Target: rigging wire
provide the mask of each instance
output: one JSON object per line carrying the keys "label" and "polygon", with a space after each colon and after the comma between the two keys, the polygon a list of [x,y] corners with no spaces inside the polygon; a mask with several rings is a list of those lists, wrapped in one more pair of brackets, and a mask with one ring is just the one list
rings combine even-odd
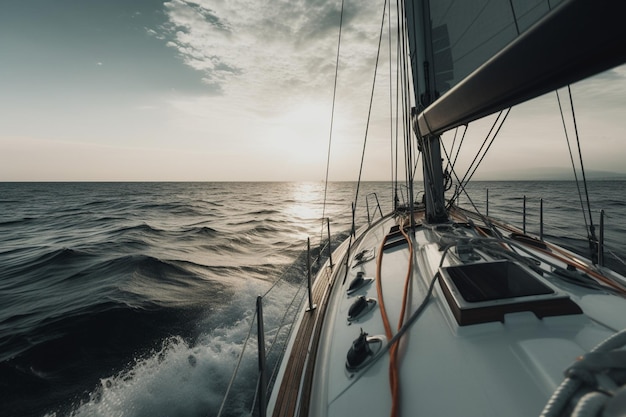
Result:
{"label": "rigging wire", "polygon": [[340,53],[341,39],[344,5],[344,1],[342,0],[341,6],[338,41],[337,47],[336,64],[334,82],[332,106],[331,115],[329,136],[325,180],[324,196],[323,203],[322,222],[320,236],[320,242],[322,239],[323,231],[326,206],[329,172],[332,138],[334,119],[336,96],[337,88],[338,72]]}
{"label": "rigging wire", "polygon": [[461,148],[464,142],[464,139],[468,130],[468,124],[464,125],[465,128],[462,136],[457,149],[456,154],[453,161],[452,160],[451,170],[453,170],[456,165],[460,151]]}
{"label": "rigging wire", "polygon": [[585,191],[589,218],[589,231],[591,235],[590,238],[595,238],[595,227],[594,227],[591,213],[591,209],[589,196],[586,178],[580,144],[580,140],[578,132],[576,119],[575,114],[573,101],[573,97],[571,91],[570,85],[568,85],[568,91],[572,113],[573,124],[576,137],[579,156],[582,176],[583,178],[583,183]]}
{"label": "rigging wire", "polygon": [[[451,147],[451,154],[454,149],[455,144],[459,128],[459,126],[458,125],[455,129],[455,131]],[[451,168],[451,161],[452,160],[448,159],[448,164],[447,162],[445,170],[447,170]]]}
{"label": "rigging wire", "polygon": [[377,73],[384,27],[387,0],[384,1],[382,17],[379,35],[378,45],[376,58],[369,106],[362,151],[358,177],[354,200],[352,204],[352,223],[349,243],[348,243],[345,273],[343,280],[343,284],[347,278],[349,268],[348,265],[348,260],[350,252],[354,239],[356,236],[356,228],[355,223],[356,211],[361,181],[363,168],[368,134],[369,130],[374,93],[375,92],[376,78]]}
{"label": "rigging wire", "polygon": [[[465,194],[468,200],[472,206],[474,210],[481,218],[487,225],[492,225],[491,224],[487,217],[481,214],[480,212],[467,191],[464,186],[459,186],[455,191],[455,193],[450,200],[451,203],[456,199],[461,191]],[[451,173],[456,179],[459,184],[461,184],[461,180],[458,177],[455,170],[452,168]],[[445,147],[446,146],[441,146],[447,159],[449,156]]]}
{"label": "rigging wire", "polygon": [[461,181],[460,186],[467,183],[466,179],[471,171],[482,152],[498,122],[503,112],[504,111],[500,111],[498,115],[494,121],[488,133],[480,147],[469,166]]}
{"label": "rigging wire", "polygon": [[[450,199],[451,203],[459,196],[461,191],[462,191],[469,197],[468,193],[466,192],[465,187],[472,177],[482,162],[498,134],[510,112],[511,108],[508,108],[502,119],[500,119],[504,111],[504,110],[500,112],[494,121],[488,133],[462,179],[459,180],[453,165],[452,171],[457,180],[459,186],[458,188]],[[498,124],[498,126],[493,136],[490,141],[489,140],[490,136]],[[449,161],[450,159],[448,153],[444,146],[442,146]],[[483,152],[483,149],[488,141],[490,142]]]}
{"label": "rigging wire", "polygon": [[[389,65],[389,106],[390,128],[390,158],[391,184],[393,190],[394,188],[394,154],[393,139],[394,135],[393,124],[393,79],[392,64],[391,21],[391,0],[388,3],[387,35],[388,39]],[[392,196],[392,207],[396,208],[394,202],[396,197]]]}
{"label": "rigging wire", "polygon": [[[557,98],[562,120],[564,127],[566,139],[574,173],[583,215],[585,222],[585,226],[588,234],[587,237],[589,243],[592,260],[595,264],[597,260],[597,239],[595,233],[595,228],[593,221],[589,195],[582,154],[580,143],[580,138],[578,132],[572,94],[570,84],[567,87],[572,115],[572,119],[576,138],[579,160],[585,194],[587,209],[587,215],[586,214],[577,174],[576,176],[576,169],[565,124],[563,112],[559,96],[557,90]],[[587,222],[587,216],[588,215],[589,224]]]}
{"label": "rigging wire", "polygon": [[[398,135],[400,119],[400,79],[401,57],[400,42],[396,40],[396,51],[397,55],[396,62],[396,112],[395,124],[396,126],[395,137],[395,171],[393,179],[394,183],[394,210],[396,210],[398,202],[398,169],[399,165],[398,161],[399,155],[399,133]],[[400,37],[399,26],[399,13],[397,13],[397,20],[398,24],[397,31],[397,39]]]}
{"label": "rigging wire", "polygon": [[509,107],[506,112],[491,140],[489,144],[482,155],[480,159],[467,179],[465,183],[465,185],[470,181],[477,169],[479,167],[490,148],[498,134],[503,125],[511,110],[511,107]]}
{"label": "rigging wire", "polygon": [[[401,63],[400,69],[402,77],[402,87],[403,108],[402,106],[405,160],[405,173],[408,203],[408,208],[412,213],[414,204],[413,191],[413,172],[412,168],[413,154],[413,147],[411,137],[411,102],[409,94],[410,88],[410,84],[409,75],[414,63],[413,59],[417,57],[417,51],[410,51],[411,45],[408,41],[409,37],[409,33],[407,25],[407,16],[403,14],[401,19],[401,10],[406,11],[404,0],[397,0],[396,4],[398,19],[398,40],[402,52],[400,61]],[[413,84],[413,91],[419,91],[419,86],[417,77],[411,77]],[[413,14],[412,18],[415,23],[416,20],[416,11],[414,6],[412,9]],[[420,101],[415,96],[417,106]],[[418,42],[414,41],[412,45],[416,46]],[[413,30],[413,37],[417,36]],[[407,57],[410,57],[410,63]]]}
{"label": "rigging wire", "polygon": [[[373,80],[370,98],[367,120],[360,165],[354,204],[355,208],[357,204],[363,169],[365,153],[371,117],[375,89],[377,72],[378,72],[378,66],[380,55],[381,46],[384,29],[385,15],[386,14],[387,0],[385,0],[384,4],[379,35],[378,46],[375,63]],[[353,222],[354,220],[354,210],[353,212]]]}
{"label": "rigging wire", "polygon": [[582,212],[585,225],[585,231],[589,230],[588,226],[587,217],[585,211],[582,194],[577,173],[570,142],[567,128],[562,107],[558,90],[555,90],[556,95],[559,108],[565,136],[566,141],[568,149],[573,172],[575,179],[577,189]]}

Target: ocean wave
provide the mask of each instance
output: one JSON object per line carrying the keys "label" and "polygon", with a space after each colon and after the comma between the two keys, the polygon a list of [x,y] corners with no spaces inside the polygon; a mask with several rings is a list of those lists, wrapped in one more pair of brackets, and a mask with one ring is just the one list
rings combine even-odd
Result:
{"label": "ocean wave", "polygon": [[0,344],[5,355],[12,356],[33,343],[33,334],[56,334],[53,328],[46,325],[67,318],[98,313],[105,309],[121,307],[148,310],[158,308],[175,308],[182,309],[205,308],[209,305],[228,301],[230,292],[224,283],[220,283],[217,277],[209,278],[214,272],[209,268],[198,265],[191,267],[184,263],[167,261],[144,255],[127,255],[110,259],[102,259],[93,255],[70,249],[60,249],[42,255],[34,262],[12,271],[13,275],[2,281],[2,303],[5,308],[0,313]]}
{"label": "ocean wave", "polygon": [[33,217],[22,217],[22,218],[0,221],[0,226],[20,226],[25,225],[31,222],[36,219]]}
{"label": "ocean wave", "polygon": [[112,233],[116,234],[137,233],[147,235],[159,235],[165,232],[165,230],[152,226],[145,222],[131,226],[125,226],[117,229]]}
{"label": "ocean wave", "polygon": [[[0,370],[0,380],[20,382],[3,388],[0,392],[0,400],[7,415],[25,415],[34,407],[42,413],[50,409],[52,404],[64,403],[68,398],[81,396],[84,391],[97,384],[100,375],[106,375],[112,371],[120,372],[134,362],[134,358],[147,355],[174,331],[178,337],[189,339],[195,335],[194,317],[203,314],[205,310],[173,309],[138,309],[115,303],[107,302],[91,306],[85,310],[46,321],[39,326],[37,333],[28,335],[29,345],[22,348],[19,354],[10,359],[4,358]],[[25,387],[24,383],[28,385],[34,404],[24,404],[19,397]],[[62,389],[57,385],[62,381],[72,381],[72,386]]]}
{"label": "ocean wave", "polygon": [[203,237],[213,237],[218,236],[222,233],[213,228],[206,226],[191,226],[193,227],[188,227],[184,229],[180,232],[181,235],[186,236],[193,235]]}
{"label": "ocean wave", "polygon": [[75,249],[65,248],[46,250],[46,248],[33,247],[24,249],[18,259],[14,259],[13,263],[9,265],[4,265],[1,270],[4,277],[4,283],[11,282],[17,285],[21,286],[32,281],[47,280],[57,280],[61,276],[66,276],[92,262],[95,257],[93,254]]}
{"label": "ocean wave", "polygon": [[259,209],[261,210],[252,211],[248,214],[256,216],[258,215],[261,216],[272,216],[277,214],[281,212],[280,211],[273,209]]}
{"label": "ocean wave", "polygon": [[[193,340],[178,335],[165,338],[159,348],[138,358],[121,371],[101,379],[85,398],[72,404],[69,411],[61,414],[73,417],[123,415],[138,417],[159,415],[176,416],[195,416],[216,415],[221,406],[229,382],[240,356],[242,360],[229,397],[224,404],[224,416],[236,417],[249,415],[256,387],[257,368],[256,335],[248,333],[254,324],[254,297],[258,290],[253,286],[241,292],[237,304],[228,304],[220,313],[222,326],[214,327],[215,319],[198,323],[210,327]],[[280,320],[291,299],[295,297],[301,301],[302,291],[286,283],[274,289],[271,297],[267,297],[265,302],[267,357],[267,369],[272,369],[279,359],[281,349],[275,346],[285,342],[289,331]],[[295,303],[291,308],[295,310],[299,304]]]}

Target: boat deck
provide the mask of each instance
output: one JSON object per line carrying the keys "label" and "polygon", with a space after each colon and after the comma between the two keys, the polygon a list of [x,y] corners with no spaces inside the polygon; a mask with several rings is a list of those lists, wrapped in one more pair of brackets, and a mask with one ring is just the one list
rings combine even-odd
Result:
{"label": "boat deck", "polygon": [[[333,276],[331,267],[326,267],[318,275],[313,285],[312,292],[313,303],[317,306],[314,310],[305,312],[294,340],[294,344],[291,353],[287,359],[286,372],[279,387],[275,387],[278,391],[276,398],[276,406],[272,415],[276,417],[282,416],[307,415],[309,402],[309,395],[311,384],[321,326],[326,310],[330,291],[333,284],[331,277]],[[303,395],[299,397],[302,390]]]}

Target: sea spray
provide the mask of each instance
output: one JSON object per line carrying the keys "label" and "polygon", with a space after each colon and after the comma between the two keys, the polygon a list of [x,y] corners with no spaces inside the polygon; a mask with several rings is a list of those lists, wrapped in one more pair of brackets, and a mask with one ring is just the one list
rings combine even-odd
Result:
{"label": "sea spray", "polygon": [[[224,408],[224,416],[248,416],[254,404],[254,398],[258,376],[257,363],[257,340],[254,307],[254,295],[268,288],[252,282],[245,293],[241,293],[238,302],[225,306],[219,314],[223,316],[240,316],[223,320],[233,322],[232,326],[216,328],[209,333],[202,334],[192,343],[179,336],[168,337],[159,349],[144,357],[136,360],[123,371],[115,375],[101,379],[100,384],[88,394],[88,398],[74,405],[68,415],[74,417],[145,417],[158,415],[177,416],[197,416],[216,415],[224,398],[226,390],[243,350],[243,356],[231,391]],[[283,345],[289,332],[289,324],[294,319],[303,297],[303,288],[282,279],[265,297],[266,349],[268,353],[268,370],[276,369]],[[241,305],[249,305],[249,309],[242,314]]]}

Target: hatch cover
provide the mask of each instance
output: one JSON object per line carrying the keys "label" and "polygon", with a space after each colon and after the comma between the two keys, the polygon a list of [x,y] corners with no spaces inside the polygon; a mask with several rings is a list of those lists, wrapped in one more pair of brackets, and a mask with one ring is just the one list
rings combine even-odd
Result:
{"label": "hatch cover", "polygon": [[439,268],[439,280],[443,291],[450,307],[459,325],[465,325],[496,321],[504,322],[504,316],[509,313],[531,311],[539,318],[551,316],[583,313],[581,309],[566,295],[559,293],[542,281],[536,274],[516,263],[509,261],[490,262],[460,265]]}

